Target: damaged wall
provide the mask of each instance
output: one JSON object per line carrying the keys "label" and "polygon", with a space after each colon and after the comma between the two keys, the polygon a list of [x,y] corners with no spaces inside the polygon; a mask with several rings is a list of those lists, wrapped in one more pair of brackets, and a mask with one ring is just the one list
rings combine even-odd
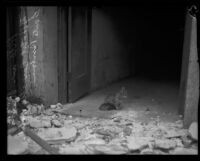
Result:
{"label": "damaged wall", "polygon": [[131,68],[134,69],[133,62],[130,61],[130,59],[134,53],[134,46],[135,36],[131,37],[130,35],[134,35],[135,29],[133,23],[130,23],[129,13],[126,12],[126,8],[110,7],[105,7],[100,9],[94,8],[92,14],[92,57],[91,61],[92,65],[91,72],[91,88],[96,89],[104,86],[110,83],[118,80],[125,77],[129,76],[131,73]]}
{"label": "damaged wall", "polygon": [[24,71],[25,87],[25,91],[28,96],[36,96],[41,98],[48,104],[52,103],[56,103],[58,98],[58,94],[57,67],[57,7],[21,7],[20,20],[21,29],[23,34],[21,36],[21,45],[23,60]]}

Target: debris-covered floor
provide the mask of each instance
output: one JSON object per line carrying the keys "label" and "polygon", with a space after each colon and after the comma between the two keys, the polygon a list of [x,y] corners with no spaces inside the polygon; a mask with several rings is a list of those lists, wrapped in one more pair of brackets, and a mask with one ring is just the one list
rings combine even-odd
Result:
{"label": "debris-covered floor", "polygon": [[[20,116],[20,126],[29,128],[34,133],[44,140],[55,150],[57,154],[125,154],[129,155],[134,154],[198,154],[197,133],[197,123],[193,123],[189,129],[184,129],[183,126],[182,117],[177,115],[173,108],[164,111],[159,108],[161,103],[162,104],[166,105],[167,98],[160,96],[161,97],[156,97],[164,88],[168,89],[168,96],[175,97],[176,93],[170,92],[173,88],[160,84],[160,88],[156,88],[152,84],[146,88],[146,93],[139,93],[144,86],[131,85],[129,81],[125,83],[128,95],[127,99],[124,103],[124,108],[120,110],[102,111],[98,110],[98,106],[102,103],[104,95],[97,93],[86,98],[91,99],[90,104],[87,109],[83,99],[74,104],[62,105],[58,103],[49,107],[45,107],[41,105],[32,104],[27,101],[21,100],[17,98],[12,99],[8,97],[8,116],[13,116],[15,115],[16,111],[11,107],[15,107],[20,101],[26,108],[22,112]],[[8,154],[49,154],[48,150],[45,150],[45,145],[44,147],[38,144],[30,137],[26,135],[21,131],[16,134],[8,135]],[[114,91],[116,91],[121,85],[121,83],[108,87]],[[101,97],[98,104],[95,107],[94,99],[98,95]],[[13,126],[16,122],[10,122],[12,118],[8,117],[8,123]],[[109,90],[104,89],[103,93],[109,93]],[[176,102],[176,98],[172,98],[171,102]],[[155,89],[154,91],[150,90],[150,87]],[[147,101],[142,102],[142,98]],[[174,118],[169,121],[169,117]],[[135,96],[135,99],[130,98]],[[92,108],[92,104],[94,105],[93,110]],[[96,116],[94,114],[96,110]],[[135,91],[131,93],[134,89]]]}

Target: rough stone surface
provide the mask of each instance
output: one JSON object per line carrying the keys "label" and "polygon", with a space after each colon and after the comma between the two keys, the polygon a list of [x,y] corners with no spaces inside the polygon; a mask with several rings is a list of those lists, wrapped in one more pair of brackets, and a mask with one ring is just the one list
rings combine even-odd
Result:
{"label": "rough stone surface", "polygon": [[51,123],[50,120],[39,120],[35,119],[31,121],[30,122],[30,126],[34,128],[40,128],[47,127],[47,128],[51,127]]}
{"label": "rough stone surface", "polygon": [[197,122],[193,122],[190,126],[188,132],[189,130],[189,133],[192,138],[192,139],[197,140],[198,140],[198,126]]}
{"label": "rough stone surface", "polygon": [[63,145],[63,146],[59,148],[59,153],[64,154],[83,154],[85,150],[85,145],[81,144],[71,145],[64,144],[66,145]]}
{"label": "rough stone surface", "polygon": [[103,139],[97,138],[91,138],[89,139],[81,141],[85,144],[99,144],[97,145],[101,144],[105,144],[106,143]]}
{"label": "rough stone surface", "polygon": [[137,137],[131,136],[127,138],[127,143],[128,141],[127,145],[129,149],[130,150],[134,151],[137,150],[141,150],[147,147],[148,146],[148,142],[151,141],[147,138],[143,137]]}
{"label": "rough stone surface", "polygon": [[16,136],[18,135],[14,136],[10,136],[10,134],[7,138],[7,153],[10,154],[20,154],[24,152],[28,149],[28,143],[26,142],[25,141],[23,137],[24,136]]}
{"label": "rough stone surface", "polygon": [[89,145],[92,146],[93,150],[97,153],[102,154],[123,154],[127,153],[128,150],[120,146],[112,145]]}
{"label": "rough stone surface", "polygon": [[59,140],[63,139],[65,140],[69,140],[76,137],[77,133],[77,132],[76,128],[72,126],[67,126],[69,127],[57,128],[41,129],[38,133],[39,136],[45,140]]}
{"label": "rough stone surface", "polygon": [[193,149],[189,148],[191,149],[183,148],[177,148],[172,152],[171,153],[171,154],[180,155],[197,155],[198,154],[198,150],[197,149]]}
{"label": "rough stone surface", "polygon": [[125,127],[123,130],[125,136],[130,136],[132,132],[132,129],[129,127]]}
{"label": "rough stone surface", "polygon": [[185,133],[188,131],[184,130],[177,130],[173,129],[171,130],[167,130],[167,134],[164,136],[167,138],[176,138],[181,137],[187,134]]}
{"label": "rough stone surface", "polygon": [[177,145],[176,141],[167,139],[158,139],[156,140],[155,141],[155,147],[161,149],[167,150],[175,148]]}

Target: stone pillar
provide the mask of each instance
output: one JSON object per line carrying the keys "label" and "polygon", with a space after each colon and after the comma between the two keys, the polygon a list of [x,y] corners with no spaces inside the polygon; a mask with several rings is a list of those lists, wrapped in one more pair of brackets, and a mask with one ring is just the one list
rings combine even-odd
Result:
{"label": "stone pillar", "polygon": [[197,42],[197,21],[196,16],[191,14],[190,11],[192,10],[188,10],[186,16],[185,26],[184,41],[183,48],[182,65],[181,78],[179,94],[180,103],[179,106],[179,113],[183,115],[184,117],[184,127],[188,128],[190,124],[194,121],[197,121],[198,114],[198,110],[199,90],[199,67],[198,63]]}

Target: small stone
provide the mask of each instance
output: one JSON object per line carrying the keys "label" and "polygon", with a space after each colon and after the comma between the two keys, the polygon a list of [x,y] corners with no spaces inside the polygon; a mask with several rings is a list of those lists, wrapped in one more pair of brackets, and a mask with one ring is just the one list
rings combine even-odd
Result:
{"label": "small stone", "polygon": [[63,105],[61,103],[57,103],[56,106],[56,108],[61,109],[63,108]]}
{"label": "small stone", "polygon": [[193,122],[190,126],[188,132],[189,130],[189,133],[192,139],[196,140],[197,142],[198,138],[198,126],[197,122]]}
{"label": "small stone", "polygon": [[125,136],[130,136],[132,132],[132,129],[129,127],[125,127],[123,130]]}
{"label": "small stone", "polygon": [[54,105],[50,105],[51,110],[52,109],[54,109],[58,106]]}
{"label": "small stone", "polygon": [[22,104],[27,105],[29,102],[28,101],[24,99],[22,102]]}
{"label": "small stone", "polygon": [[116,118],[112,121],[117,122],[121,122],[121,118]]}
{"label": "small stone", "polygon": [[21,101],[20,100],[20,97],[16,97],[15,100],[17,102]]}
{"label": "small stone", "polygon": [[52,124],[56,127],[62,127],[62,125],[60,121],[56,120],[52,120]]}

